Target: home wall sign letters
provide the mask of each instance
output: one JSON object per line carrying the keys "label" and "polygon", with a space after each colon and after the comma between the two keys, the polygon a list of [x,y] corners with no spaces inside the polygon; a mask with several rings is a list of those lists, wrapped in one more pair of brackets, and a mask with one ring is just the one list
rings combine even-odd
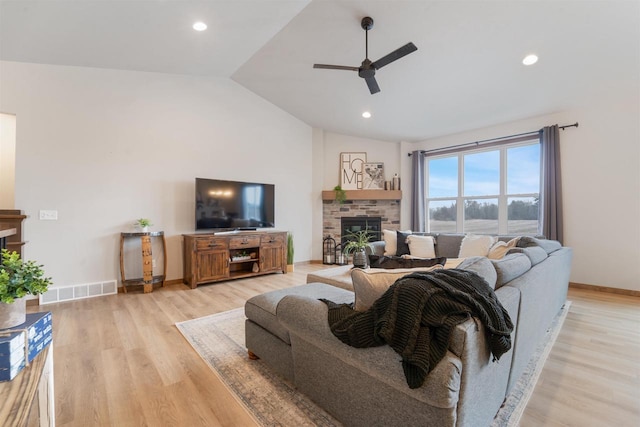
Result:
{"label": "home wall sign letters", "polygon": [[362,168],[364,163],[366,163],[366,153],[362,152],[344,152],[340,154],[340,165],[339,169],[340,173],[340,184],[343,190],[363,189],[363,179]]}

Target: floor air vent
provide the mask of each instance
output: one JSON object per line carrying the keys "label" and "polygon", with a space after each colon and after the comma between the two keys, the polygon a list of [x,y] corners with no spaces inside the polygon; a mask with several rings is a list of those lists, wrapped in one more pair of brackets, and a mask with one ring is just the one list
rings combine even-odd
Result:
{"label": "floor air vent", "polygon": [[54,287],[39,296],[39,305],[60,302],[81,299],[107,295],[117,294],[117,281],[111,281],[101,282],[64,287]]}

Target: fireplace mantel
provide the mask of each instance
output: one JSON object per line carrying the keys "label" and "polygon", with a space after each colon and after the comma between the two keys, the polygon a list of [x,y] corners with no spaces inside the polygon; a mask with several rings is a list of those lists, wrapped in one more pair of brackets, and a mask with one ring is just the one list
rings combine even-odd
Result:
{"label": "fireplace mantel", "polygon": [[[345,190],[346,196],[346,200],[402,200],[402,190]],[[335,190],[330,190],[328,191],[322,191],[322,200],[335,200]]]}

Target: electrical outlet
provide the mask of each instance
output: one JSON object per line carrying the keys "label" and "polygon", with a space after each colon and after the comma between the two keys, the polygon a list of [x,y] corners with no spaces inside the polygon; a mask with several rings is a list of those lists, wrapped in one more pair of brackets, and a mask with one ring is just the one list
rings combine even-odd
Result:
{"label": "electrical outlet", "polygon": [[156,268],[156,259],[152,259],[152,268]]}
{"label": "electrical outlet", "polygon": [[39,213],[39,219],[42,220],[57,220],[58,218],[58,211],[56,210],[40,210]]}

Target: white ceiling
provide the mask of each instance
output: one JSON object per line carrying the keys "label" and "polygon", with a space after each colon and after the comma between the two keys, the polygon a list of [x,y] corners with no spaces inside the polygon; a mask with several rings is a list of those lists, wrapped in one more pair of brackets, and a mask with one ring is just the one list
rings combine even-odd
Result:
{"label": "white ceiling", "polygon": [[[592,103],[637,96],[640,91],[640,2],[636,0],[578,1],[559,0],[429,1],[233,0],[229,1],[91,0],[58,1],[0,0],[0,56],[2,60],[208,76],[228,77],[311,125],[337,133],[393,141],[413,141],[578,107]],[[371,96],[364,81],[355,72],[312,69],[313,62],[357,66],[364,58],[364,32],[360,26],[361,17],[369,15],[376,21],[369,35],[369,58],[375,60],[411,41],[419,50],[378,71],[376,77],[382,92]],[[531,51],[539,55],[541,61],[527,68],[520,60]],[[199,34],[190,28],[197,19],[208,23],[209,29]],[[367,120],[359,115],[369,109],[373,117]]]}

